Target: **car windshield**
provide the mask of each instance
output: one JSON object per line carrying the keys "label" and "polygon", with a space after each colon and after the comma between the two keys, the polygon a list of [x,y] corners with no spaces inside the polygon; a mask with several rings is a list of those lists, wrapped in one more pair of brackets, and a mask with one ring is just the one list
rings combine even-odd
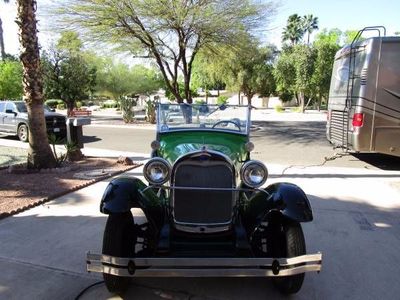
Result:
{"label": "car windshield", "polygon": [[[26,113],[27,112],[27,108],[25,103],[23,102],[15,102],[15,104],[17,108],[18,112],[22,113]],[[46,105],[44,105],[44,111],[47,112],[51,112],[51,109]]]}
{"label": "car windshield", "polygon": [[227,131],[248,134],[250,125],[250,110],[248,106],[219,105],[197,104],[159,104],[157,116],[157,128],[159,132],[166,132],[174,130],[210,130]]}

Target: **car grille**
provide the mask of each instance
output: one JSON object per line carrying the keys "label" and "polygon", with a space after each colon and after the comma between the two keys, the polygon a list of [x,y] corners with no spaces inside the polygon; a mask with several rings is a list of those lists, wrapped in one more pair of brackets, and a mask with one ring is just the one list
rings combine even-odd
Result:
{"label": "car grille", "polygon": [[59,116],[54,116],[50,117],[46,117],[46,125],[47,129],[57,128],[64,129],[66,128],[66,122],[65,117]]}
{"label": "car grille", "polygon": [[232,217],[233,203],[234,196],[232,191],[216,191],[211,188],[232,188],[233,184],[233,173],[230,165],[224,161],[190,161],[182,161],[175,169],[173,184],[177,187],[194,187],[207,188],[210,190],[183,190],[175,189],[173,193],[173,208],[175,221],[178,223],[193,224],[221,224],[230,222]]}

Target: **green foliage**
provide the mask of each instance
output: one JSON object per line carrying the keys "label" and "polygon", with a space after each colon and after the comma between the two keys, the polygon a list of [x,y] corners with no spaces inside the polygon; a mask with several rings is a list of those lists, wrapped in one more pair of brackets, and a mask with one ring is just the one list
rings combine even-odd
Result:
{"label": "green foliage", "polygon": [[80,101],[76,101],[75,103],[75,107],[79,109],[80,108],[82,107],[82,102]]}
{"label": "green foliage", "polygon": [[65,51],[72,54],[78,54],[81,52],[83,45],[78,33],[74,31],[68,30],[67,31],[63,31],[60,38],[57,42],[56,48],[61,51]]}
{"label": "green foliage", "polygon": [[303,38],[307,32],[307,44],[310,44],[309,39],[311,34],[314,30],[318,29],[318,18],[313,16],[312,14],[306,15],[302,17],[296,14],[288,16],[287,24],[282,34],[282,42],[290,41],[291,46],[298,44]]}
{"label": "green foliage", "polygon": [[156,104],[158,100],[159,100],[157,95],[153,101],[149,98],[146,102],[146,119],[149,123],[154,124],[156,123]]}
{"label": "green foliage", "polygon": [[122,111],[122,113],[123,119],[125,123],[132,123],[134,120],[134,114],[133,107],[137,104],[136,99],[131,98],[127,97],[121,97],[119,100],[120,107]]}
{"label": "green foliage", "polygon": [[66,105],[64,103],[61,103],[57,104],[56,108],[57,106],[57,109],[62,110],[66,109]]}
{"label": "green foliage", "polygon": [[303,24],[302,23],[302,19],[299,15],[295,14],[288,16],[287,24],[282,34],[282,42],[289,41],[290,41],[291,45],[294,45],[300,42],[304,34]]}
{"label": "green foliage", "polygon": [[9,60],[8,59],[4,61],[0,61],[0,99],[21,99],[23,91],[22,82],[22,66],[19,61]]}
{"label": "green foliage", "polygon": [[67,153],[58,153],[56,149],[56,144],[61,144],[63,141],[63,139],[57,138],[58,137],[54,134],[50,134],[48,137],[49,143],[51,144],[53,153],[56,161],[56,165],[57,167],[61,167],[62,163],[67,159]]}
{"label": "green foliage", "polygon": [[261,47],[258,41],[250,36],[242,37],[242,42],[241,46],[234,49],[230,47],[219,47],[213,54],[209,54],[209,63],[213,65],[214,73],[217,79],[226,83],[227,87],[232,90],[243,92],[250,104],[254,95],[258,93],[262,96],[268,96],[275,91],[275,81],[273,75],[273,70],[272,61],[276,52],[275,48],[271,46],[267,47]]}
{"label": "green foliage", "polygon": [[285,112],[285,109],[280,105],[276,105],[274,108],[275,111],[279,113],[281,113]]}
{"label": "green foliage", "polygon": [[344,43],[347,44],[351,44],[356,36],[358,32],[358,30],[346,30],[343,35],[344,35]]}
{"label": "green foliage", "polygon": [[[71,0],[68,5],[63,6],[57,13],[65,15],[64,21],[69,25],[73,24],[79,26],[88,33],[91,39],[109,44],[114,44],[118,49],[131,52],[135,55],[154,58],[163,78],[165,85],[180,103],[185,99],[191,104],[192,98],[190,87],[193,60],[201,48],[210,47],[216,44],[232,45],[239,45],[238,37],[261,28],[266,18],[275,9],[271,3],[266,4],[256,1],[228,0],[218,1],[144,1],[135,0],[118,2],[102,0],[97,1],[87,0]],[[181,95],[178,83],[179,74],[183,76],[183,89],[185,97]]]}
{"label": "green foliage", "polygon": [[117,101],[113,100],[108,100],[102,104],[102,108],[118,108],[119,106]]}
{"label": "green foliage", "polygon": [[218,97],[217,100],[217,104],[220,105],[224,105],[228,104],[228,99],[230,99],[226,96],[222,96],[222,95]]}
{"label": "green foliage", "polygon": [[56,108],[59,103],[59,100],[54,99],[50,99],[45,101],[45,105],[47,105],[49,107],[54,109],[55,108]]}

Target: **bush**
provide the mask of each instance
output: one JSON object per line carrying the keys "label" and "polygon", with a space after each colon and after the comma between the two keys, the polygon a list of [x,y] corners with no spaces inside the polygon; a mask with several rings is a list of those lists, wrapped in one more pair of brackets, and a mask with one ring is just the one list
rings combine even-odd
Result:
{"label": "bush", "polygon": [[57,109],[62,110],[66,108],[65,104],[64,103],[60,103],[58,104],[57,105]]}
{"label": "bush", "polygon": [[290,111],[293,112],[298,113],[302,112],[301,108],[299,107],[293,107],[295,108],[291,108]]}
{"label": "bush", "polygon": [[281,113],[285,111],[285,109],[280,105],[278,105],[274,107],[275,111]]}
{"label": "bush", "polygon": [[217,104],[220,105],[224,105],[228,104],[228,97],[226,96],[219,96],[217,99]]}
{"label": "bush", "polygon": [[114,100],[107,100],[102,104],[102,108],[118,108],[118,102]]}
{"label": "bush", "polygon": [[79,109],[80,108],[82,107],[82,102],[78,101],[75,103],[75,107]]}
{"label": "bush", "polygon": [[56,108],[59,100],[54,99],[50,99],[46,101],[45,100],[45,105],[46,105],[51,108],[53,109]]}

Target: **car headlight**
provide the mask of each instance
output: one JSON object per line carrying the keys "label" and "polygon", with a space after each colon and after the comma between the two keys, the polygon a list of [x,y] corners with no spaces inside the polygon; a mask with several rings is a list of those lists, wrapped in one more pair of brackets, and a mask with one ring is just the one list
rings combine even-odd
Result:
{"label": "car headlight", "polygon": [[149,183],[155,185],[159,185],[163,184],[169,180],[171,172],[171,167],[169,163],[169,162],[162,158],[158,157],[154,158],[153,158],[146,163],[143,170],[144,176]]}
{"label": "car headlight", "polygon": [[242,167],[240,172],[241,180],[248,186],[253,188],[257,188],[261,186],[266,182],[268,175],[268,171],[266,167],[262,162],[254,160],[250,160],[245,163]]}

